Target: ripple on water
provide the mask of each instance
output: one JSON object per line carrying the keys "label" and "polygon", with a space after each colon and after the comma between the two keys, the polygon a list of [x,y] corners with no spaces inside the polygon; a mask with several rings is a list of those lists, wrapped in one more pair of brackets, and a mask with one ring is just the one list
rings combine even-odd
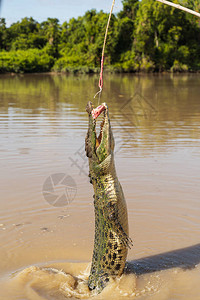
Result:
{"label": "ripple on water", "polygon": [[[160,272],[158,266],[154,270],[153,257],[151,262],[145,262],[145,260],[136,261],[133,265],[129,264],[128,268],[122,276],[114,280],[110,280],[110,282],[103,291],[99,294],[93,291],[89,291],[87,284],[88,277],[90,268],[90,264],[85,263],[69,263],[52,265],[45,267],[40,267],[32,266],[18,272],[13,273],[8,285],[8,277],[6,284],[10,289],[6,292],[12,300],[13,291],[15,296],[20,296],[29,300],[46,299],[56,299],[60,300],[69,299],[100,299],[109,300],[112,294],[112,299],[120,300],[125,299],[143,299],[166,300],[176,298],[176,295],[183,295],[183,291],[185,292],[183,299],[198,299],[198,289],[196,286],[197,281],[200,277],[198,268],[184,270],[176,265],[168,267],[171,261],[166,257],[161,257]],[[161,258],[165,258],[163,262]],[[130,271],[132,267],[134,270]]]}

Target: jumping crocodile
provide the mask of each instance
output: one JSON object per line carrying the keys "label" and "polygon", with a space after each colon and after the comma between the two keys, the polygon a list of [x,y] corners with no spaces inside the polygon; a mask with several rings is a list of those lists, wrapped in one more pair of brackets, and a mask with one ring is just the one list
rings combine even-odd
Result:
{"label": "jumping crocodile", "polygon": [[[85,141],[85,146],[86,154],[89,160],[89,173],[90,181],[93,185],[94,193],[95,223],[95,232],[93,256],[92,261],[88,284],[89,289],[101,292],[111,278],[115,278],[122,275],[125,266],[128,248],[132,247],[132,241],[128,235],[128,220],[126,203],[121,185],[117,177],[114,161],[114,140],[111,128],[108,107],[106,103],[103,103],[94,110],[92,103],[89,101],[86,107],[89,117],[89,123],[87,135]],[[101,114],[103,114],[103,120],[100,127],[100,133],[98,138],[96,132],[96,119]]]}

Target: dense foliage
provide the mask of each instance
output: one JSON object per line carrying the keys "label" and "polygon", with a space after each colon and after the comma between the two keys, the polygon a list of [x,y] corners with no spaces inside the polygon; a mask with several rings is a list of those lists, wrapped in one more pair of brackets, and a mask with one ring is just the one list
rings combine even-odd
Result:
{"label": "dense foliage", "polygon": [[[112,15],[106,47],[105,58],[105,64],[108,70],[121,72],[154,71],[200,71],[200,23],[198,18],[176,9],[157,2],[154,0],[123,0],[123,10],[116,15]],[[39,23],[32,18],[25,18],[7,27],[5,19],[0,18],[0,72],[29,72],[58,71],[75,71],[91,72],[99,69],[102,48],[108,15],[101,11],[97,13],[96,10],[86,11],[83,17],[74,18],[60,25],[58,19],[54,18],[48,18],[45,22]],[[199,0],[173,0],[173,2],[181,4],[196,11],[200,11],[200,7]]]}

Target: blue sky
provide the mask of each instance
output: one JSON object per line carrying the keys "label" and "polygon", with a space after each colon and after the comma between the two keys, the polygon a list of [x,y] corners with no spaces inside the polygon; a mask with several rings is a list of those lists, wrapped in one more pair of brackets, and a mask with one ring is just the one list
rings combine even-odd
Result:
{"label": "blue sky", "polygon": [[[61,23],[73,17],[81,16],[88,10],[94,8],[98,11],[102,9],[103,11],[108,12],[110,11],[112,0],[0,0],[1,4],[0,17],[6,18],[6,22],[8,26],[24,17],[32,17],[36,20],[40,22],[45,20],[49,17],[54,17],[59,19]],[[122,0],[115,0],[114,14],[122,9]]]}

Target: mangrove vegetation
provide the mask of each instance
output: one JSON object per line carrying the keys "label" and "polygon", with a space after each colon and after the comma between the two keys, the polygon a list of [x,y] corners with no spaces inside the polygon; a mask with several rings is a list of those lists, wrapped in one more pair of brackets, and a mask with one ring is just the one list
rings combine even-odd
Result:
{"label": "mangrove vegetation", "polygon": [[[123,9],[117,15],[112,15],[106,47],[105,58],[105,65],[107,70],[113,72],[161,72],[166,71],[175,72],[200,71],[200,20],[194,16],[160,3],[154,0],[123,0]],[[30,72],[46,72],[50,71],[63,72],[82,72],[86,73],[99,71],[102,47],[108,15],[102,11],[98,12],[94,9],[86,12],[84,16],[73,18],[61,24],[57,18],[49,18],[45,21],[40,23],[32,18],[24,18],[8,27],[4,18],[0,18],[0,73],[11,72],[19,73]],[[173,0],[174,3],[178,3],[196,11],[200,11],[200,4],[199,0]]]}

